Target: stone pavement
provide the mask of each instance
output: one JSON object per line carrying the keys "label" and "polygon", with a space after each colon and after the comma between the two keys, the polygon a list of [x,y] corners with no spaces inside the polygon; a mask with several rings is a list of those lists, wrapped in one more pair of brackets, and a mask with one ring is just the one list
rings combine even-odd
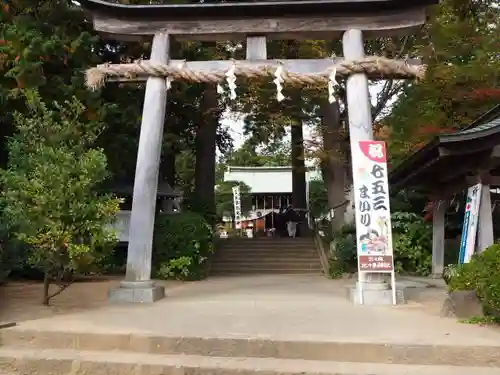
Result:
{"label": "stone pavement", "polygon": [[284,275],[280,276],[260,276],[212,278],[201,282],[182,284],[169,288],[166,299],[150,305],[112,305],[95,310],[24,322],[19,327],[34,329],[94,332],[135,332],[169,336],[245,338],[268,338],[284,340],[343,341],[350,342],[363,341],[442,344],[500,345],[500,332],[490,328],[463,324],[451,319],[442,318],[407,309],[389,306],[354,306],[345,297],[345,291],[336,289],[337,284],[321,276],[303,275]]}
{"label": "stone pavement", "polygon": [[[212,278],[201,282],[174,285],[167,289],[167,298],[152,305],[113,305],[94,310],[23,322],[16,327],[0,331],[3,346],[0,350],[0,370],[14,372],[31,368],[47,357],[66,367],[56,374],[115,374],[109,368],[117,365],[121,369],[132,361],[136,365],[129,374],[177,374],[172,368],[194,369],[189,374],[229,375],[239,371],[247,375],[263,373],[273,375],[294,373],[343,375],[434,374],[466,375],[471,373],[492,375],[500,373],[500,331],[493,328],[462,324],[451,318],[443,318],[411,306],[356,306],[347,301],[343,284],[318,276],[304,275]],[[83,363],[92,363],[87,372],[77,372],[75,362],[79,370]],[[160,366],[161,372],[145,370],[147,364]],[[56,373],[39,370],[38,374]]]}

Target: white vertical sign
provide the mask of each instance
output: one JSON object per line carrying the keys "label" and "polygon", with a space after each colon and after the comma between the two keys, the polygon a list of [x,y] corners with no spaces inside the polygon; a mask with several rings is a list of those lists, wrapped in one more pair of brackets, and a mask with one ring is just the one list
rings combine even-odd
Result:
{"label": "white vertical sign", "polygon": [[358,281],[361,303],[363,303],[363,286],[364,276],[368,273],[391,273],[393,304],[396,304],[396,295],[392,241],[391,218],[390,214],[386,147],[384,142],[378,141],[360,141],[353,144],[352,160],[355,205],[356,213],[356,229],[358,264]]}
{"label": "white vertical sign", "polygon": [[459,256],[459,264],[468,263],[475,251],[475,245],[478,226],[479,209],[481,196],[482,184],[480,183],[468,188],[462,233]]}
{"label": "white vertical sign", "polygon": [[232,188],[233,196],[234,212],[236,229],[240,229],[241,227],[241,203],[240,192],[240,188],[239,186],[235,186]]}

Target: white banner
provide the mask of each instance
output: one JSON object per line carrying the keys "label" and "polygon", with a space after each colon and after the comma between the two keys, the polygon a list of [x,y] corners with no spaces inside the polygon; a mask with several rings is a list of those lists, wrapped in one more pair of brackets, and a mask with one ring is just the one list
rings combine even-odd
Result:
{"label": "white banner", "polygon": [[459,263],[461,264],[469,262],[475,250],[475,243],[478,227],[478,223],[479,209],[481,196],[482,184],[476,184],[476,185],[469,187],[467,195],[462,233],[459,256]]}
{"label": "white banner", "polygon": [[391,273],[391,277],[393,289],[393,300],[395,304],[395,288],[391,222],[389,199],[387,162],[387,154],[384,142],[376,141],[361,141],[353,143],[352,160],[355,205],[356,213],[356,230],[360,296],[362,301],[362,284],[364,280],[364,274],[372,272],[379,273]]}
{"label": "white banner", "polygon": [[241,227],[242,214],[241,211],[240,186],[235,186],[232,188],[233,196],[234,212],[236,229],[240,229]]}

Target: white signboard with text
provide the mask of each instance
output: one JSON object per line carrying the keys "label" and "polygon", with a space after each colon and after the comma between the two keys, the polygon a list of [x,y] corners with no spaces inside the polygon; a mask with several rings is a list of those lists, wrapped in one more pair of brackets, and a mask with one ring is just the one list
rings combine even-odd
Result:
{"label": "white signboard with text", "polygon": [[242,214],[241,211],[240,186],[235,186],[232,188],[233,196],[234,211],[235,223],[236,229],[240,229],[241,227]]}
{"label": "white signboard with text", "polygon": [[463,225],[460,248],[459,255],[459,264],[468,263],[475,251],[475,246],[478,227],[479,208],[481,196],[482,184],[477,184],[468,188]]}
{"label": "white signboard with text", "polygon": [[385,143],[380,141],[360,141],[352,144],[352,162],[354,189],[357,247],[359,288],[361,303],[363,303],[363,282],[367,273],[390,273],[394,305],[396,301],[396,297],[393,254],[388,182],[387,155]]}

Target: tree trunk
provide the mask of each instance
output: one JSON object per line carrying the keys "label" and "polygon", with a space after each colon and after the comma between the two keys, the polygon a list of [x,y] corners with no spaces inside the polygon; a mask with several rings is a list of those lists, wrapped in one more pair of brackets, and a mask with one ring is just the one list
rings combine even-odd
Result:
{"label": "tree trunk", "polygon": [[307,210],[306,181],[306,175],[303,140],[303,130],[302,123],[299,121],[291,126],[291,131],[292,177],[292,201],[294,208]]}
{"label": "tree trunk", "polygon": [[48,307],[50,298],[49,293],[51,280],[48,272],[45,272],[44,277],[43,289],[43,293],[42,304]]}
{"label": "tree trunk", "polygon": [[176,184],[176,154],[170,142],[169,142],[168,146],[167,144],[168,149],[164,149],[162,157],[162,162],[160,168],[160,180],[167,181],[170,186],[174,188]]}
{"label": "tree trunk", "polygon": [[215,211],[215,178],[216,156],[216,145],[217,129],[220,115],[218,105],[216,86],[211,84],[206,85],[200,107],[201,111],[200,121],[198,125],[196,139],[195,185],[195,209],[209,219],[214,219]]}
{"label": "tree trunk", "polygon": [[338,231],[345,223],[344,216],[346,209],[346,195],[345,191],[346,183],[346,160],[344,152],[345,137],[342,128],[340,113],[340,108],[338,102],[330,103],[326,102],[321,105],[322,116],[321,131],[324,153],[321,162],[322,172],[327,189],[330,212],[333,216],[331,221],[332,225],[332,231]]}

